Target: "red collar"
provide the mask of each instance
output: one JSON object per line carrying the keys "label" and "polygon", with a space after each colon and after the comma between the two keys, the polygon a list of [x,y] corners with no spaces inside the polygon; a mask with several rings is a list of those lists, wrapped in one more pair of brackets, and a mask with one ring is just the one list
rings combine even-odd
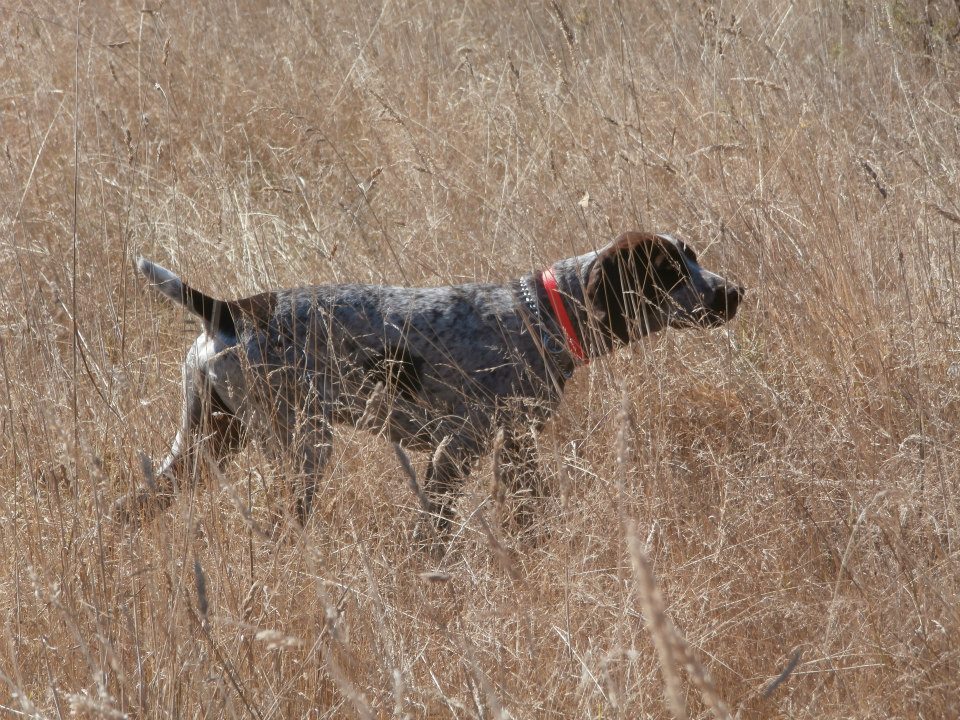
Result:
{"label": "red collar", "polygon": [[558,289],[557,281],[552,269],[549,268],[543,271],[541,279],[555,316],[565,335],[568,347],[574,358],[584,364],[588,365],[589,361],[577,336]]}

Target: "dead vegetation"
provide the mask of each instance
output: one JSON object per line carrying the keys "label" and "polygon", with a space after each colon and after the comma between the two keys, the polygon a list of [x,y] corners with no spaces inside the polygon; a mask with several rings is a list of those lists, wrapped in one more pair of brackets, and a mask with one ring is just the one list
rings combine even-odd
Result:
{"label": "dead vegetation", "polygon": [[[955,2],[544,2],[222,3],[133,5],[107,1],[69,6],[15,4],[0,10],[0,467],[0,713],[12,716],[358,717],[947,717],[959,714],[960,330],[958,235],[960,228],[960,20]],[[161,454],[176,424],[180,360],[195,325],[142,289],[130,259],[143,252],[213,293],[228,297],[309,280],[429,284],[508,277],[594,246],[631,226],[676,231],[692,241],[708,262],[751,288],[738,320],[720,331],[667,334],[603,360],[577,376],[540,449],[553,485],[536,543],[518,543],[500,522],[489,461],[478,468],[459,507],[464,526],[442,560],[410,552],[409,537],[417,505],[400,461],[387,444],[361,433],[340,432],[315,518],[305,533],[267,539],[255,530],[275,505],[283,471],[254,446],[185,495],[159,521],[136,532],[117,530],[104,509],[142,478],[140,453]]]}

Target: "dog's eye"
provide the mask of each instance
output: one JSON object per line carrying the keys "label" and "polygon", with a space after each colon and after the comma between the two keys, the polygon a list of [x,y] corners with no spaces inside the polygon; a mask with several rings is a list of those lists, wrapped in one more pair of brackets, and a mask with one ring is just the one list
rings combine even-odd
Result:
{"label": "dog's eye", "polygon": [[684,269],[678,260],[668,256],[663,256],[653,264],[653,280],[655,286],[658,290],[668,292],[672,290],[684,280]]}

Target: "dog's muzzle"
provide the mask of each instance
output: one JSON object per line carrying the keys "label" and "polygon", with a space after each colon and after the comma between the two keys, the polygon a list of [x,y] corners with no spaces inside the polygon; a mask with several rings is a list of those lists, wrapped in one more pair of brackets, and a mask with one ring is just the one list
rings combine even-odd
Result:
{"label": "dog's muzzle", "polygon": [[746,291],[744,287],[729,284],[725,284],[713,291],[709,300],[705,300],[704,304],[690,312],[682,315],[670,324],[676,327],[696,327],[711,328],[724,324],[733,318]]}
{"label": "dog's muzzle", "polygon": [[696,320],[698,324],[704,327],[716,327],[732,319],[735,315],[746,291],[742,286],[726,285],[714,293],[711,303],[703,308]]}

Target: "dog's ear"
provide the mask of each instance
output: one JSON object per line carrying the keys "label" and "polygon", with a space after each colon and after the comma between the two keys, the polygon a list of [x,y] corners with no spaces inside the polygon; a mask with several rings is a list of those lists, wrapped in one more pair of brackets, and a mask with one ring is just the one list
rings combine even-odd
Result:
{"label": "dog's ear", "polygon": [[621,235],[612,243],[601,250],[588,272],[585,294],[593,316],[602,332],[624,343],[630,340],[630,327],[635,321],[644,301],[654,303],[681,280],[681,267],[670,253],[667,240],[649,233],[631,231]]}

